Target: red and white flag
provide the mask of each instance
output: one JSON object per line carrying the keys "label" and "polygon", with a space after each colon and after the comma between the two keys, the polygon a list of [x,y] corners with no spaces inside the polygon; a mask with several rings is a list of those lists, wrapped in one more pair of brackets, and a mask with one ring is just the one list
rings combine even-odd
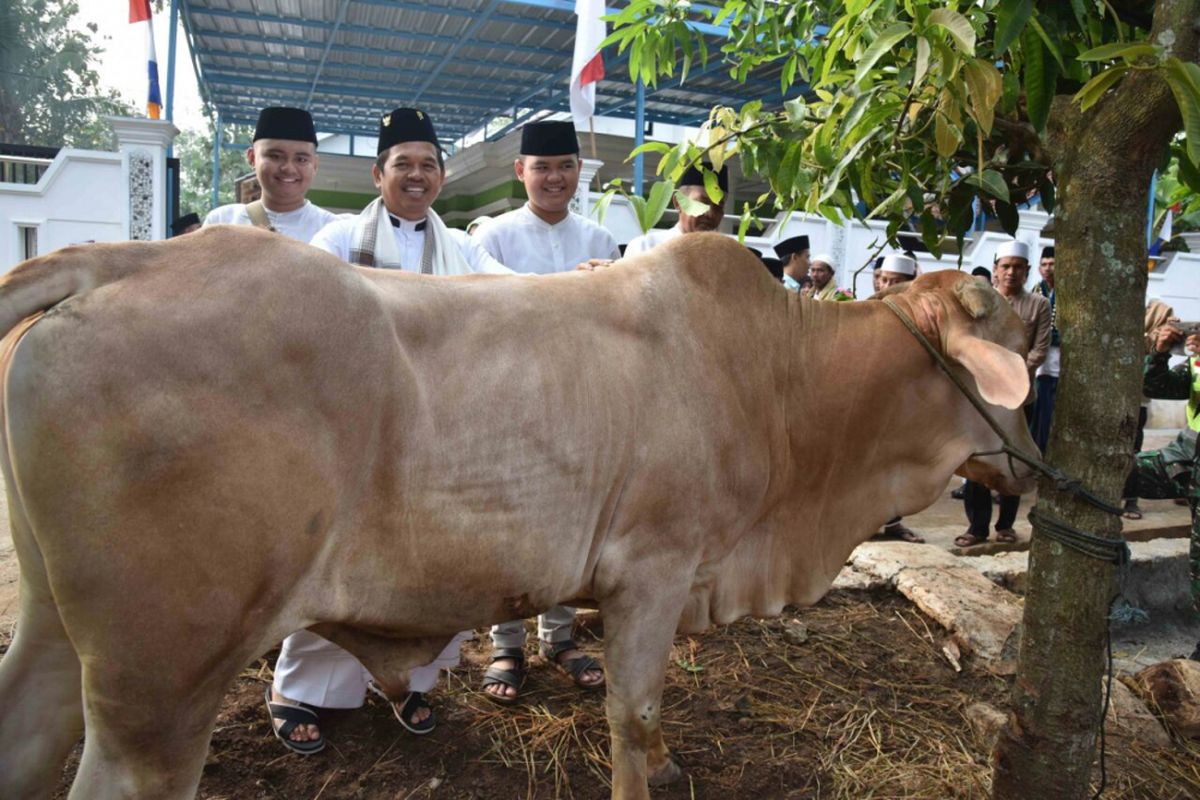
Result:
{"label": "red and white flag", "polygon": [[607,27],[602,18],[606,14],[605,0],[576,0],[575,9],[577,24],[570,84],[570,107],[577,126],[595,113],[595,84],[606,76],[600,47],[607,35]]}

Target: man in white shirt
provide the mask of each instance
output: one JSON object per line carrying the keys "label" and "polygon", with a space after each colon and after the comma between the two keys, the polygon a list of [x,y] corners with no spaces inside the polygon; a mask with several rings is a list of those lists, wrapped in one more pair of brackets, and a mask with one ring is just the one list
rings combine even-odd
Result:
{"label": "man in white shirt", "polygon": [[524,184],[529,199],[526,204],[491,221],[475,233],[477,240],[494,258],[518,272],[544,274],[569,270],[590,259],[617,259],[620,255],[616,240],[609,231],[597,223],[571,211],[569,206],[579,184],[581,163],[575,126],[569,121],[540,121],[523,126],[520,154],[514,164],[516,176]]}
{"label": "man in white shirt", "polygon": [[398,108],[381,117],[377,160],[372,169],[374,182],[381,194],[356,216],[339,218],[324,227],[312,240],[312,244],[355,265],[442,275],[468,274],[478,272],[512,274],[511,270],[490,256],[476,240],[463,231],[448,228],[431,207],[441,190],[445,177],[443,154],[429,116],[418,109]]}
{"label": "man in white shirt", "polygon": [[[678,191],[694,201],[706,204],[708,208],[703,214],[696,216],[685,213],[680,207],[677,198],[671,198],[677,210],[679,219],[676,225],[667,230],[652,230],[631,240],[626,247],[625,256],[647,251],[658,245],[687,233],[718,230],[724,215],[723,202],[719,203],[710,198],[705,188],[703,174],[700,169],[693,166],[686,171],[679,182]],[[728,168],[726,164],[717,174],[718,186],[723,193],[728,193]],[[711,172],[711,165],[703,165]]]}
{"label": "man in white shirt", "polygon": [[[495,258],[520,272],[545,274],[570,270],[589,261],[614,259],[620,256],[615,238],[602,226],[570,211],[569,204],[577,189],[580,176],[579,146],[575,127],[571,121],[539,121],[523,126],[520,155],[514,165],[515,172],[526,188],[528,203],[491,221],[474,235],[477,241]],[[605,683],[600,663],[578,650],[571,636],[576,611],[566,606],[555,606],[538,617],[539,637],[542,654],[570,675],[580,688],[596,689]],[[492,627],[493,651],[491,665],[486,672],[481,688],[490,699],[505,704],[515,702],[525,674],[525,630],[523,620],[515,620]]]}
{"label": "man in white shirt", "polygon": [[[382,116],[373,176],[380,195],[357,216],[336,218],[323,227],[310,243],[355,265],[445,275],[489,272],[512,273],[496,261],[464,232],[448,229],[431,207],[444,182],[444,165],[441,148],[430,118],[420,110],[400,108]],[[370,675],[352,654],[308,630],[289,635],[277,663],[270,709],[278,738],[291,749],[306,754],[318,750],[325,743],[317,726],[316,709],[361,707],[370,681]],[[458,634],[430,664],[409,671],[409,695],[392,705],[398,720],[409,731],[420,735],[432,731],[436,720],[423,695],[432,689],[441,670],[458,664],[460,644],[470,633]]]}
{"label": "man in white shirt", "polygon": [[317,141],[312,116],[301,108],[271,107],[261,110],[256,127],[253,142],[246,154],[262,190],[262,198],[249,204],[229,204],[213,209],[205,218],[204,225],[220,224],[253,225],[273,230],[300,241],[309,242],[317,231],[337,216],[309,202],[306,196],[318,169]]}

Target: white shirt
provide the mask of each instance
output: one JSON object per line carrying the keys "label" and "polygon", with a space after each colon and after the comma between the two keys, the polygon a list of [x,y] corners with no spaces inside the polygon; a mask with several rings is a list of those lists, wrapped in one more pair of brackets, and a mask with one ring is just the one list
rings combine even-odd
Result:
{"label": "white shirt", "polygon": [[652,230],[645,234],[634,238],[626,245],[625,256],[648,251],[661,244],[684,234],[678,222],[673,228],[662,230]]}
{"label": "white shirt", "polygon": [[1046,360],[1037,368],[1036,377],[1046,376],[1058,378],[1060,376],[1061,354],[1061,350],[1060,346],[1050,345],[1047,351]]}
{"label": "white shirt", "polygon": [[[321,208],[306,200],[303,206],[295,210],[286,212],[275,212],[264,206],[268,219],[275,230],[288,237],[307,243],[328,223],[338,218],[338,215]],[[252,225],[244,204],[229,204],[213,209],[204,219],[203,225],[221,224]]]}
{"label": "white shirt", "polygon": [[[349,261],[358,216],[348,216],[335,219],[320,230],[309,244],[337,256],[345,261]],[[401,224],[392,228],[401,257],[402,270],[419,273],[425,240],[424,222],[415,222],[392,217]],[[464,231],[448,228],[448,234],[474,272],[497,274],[514,274],[511,270],[495,259]]]}
{"label": "white shirt", "polygon": [[616,259],[621,255],[614,237],[606,228],[573,212],[557,223],[549,223],[537,216],[527,204],[491,221],[476,233],[475,240],[497,260],[523,273],[547,274],[569,270],[589,259],[598,258]]}

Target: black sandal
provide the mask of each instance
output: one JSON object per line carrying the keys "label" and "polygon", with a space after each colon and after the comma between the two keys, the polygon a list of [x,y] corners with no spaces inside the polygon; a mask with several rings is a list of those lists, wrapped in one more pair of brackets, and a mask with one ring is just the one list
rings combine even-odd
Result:
{"label": "black sandal", "polygon": [[[297,726],[302,724],[319,725],[319,717],[314,708],[306,704],[281,703],[273,702],[271,698],[271,686],[266,687],[265,700],[269,715],[269,721],[275,736],[288,749],[302,755],[312,755],[322,750],[326,744],[323,732],[317,740],[303,741],[294,741],[289,738]],[[277,719],[283,720],[282,724],[276,724]]]}
{"label": "black sandal", "polygon": [[[519,698],[519,694],[525,680],[526,674],[525,656],[523,648],[499,648],[493,650],[491,657],[492,665],[498,660],[506,659],[515,661],[516,665],[511,669],[502,669],[495,666],[489,666],[485,672],[481,685],[484,694],[488,699],[503,705],[511,705],[516,703]],[[485,691],[491,685],[501,685],[511,687],[518,693],[512,697]]]}
{"label": "black sandal", "polygon": [[[403,701],[394,702],[389,699],[380,686],[373,681],[369,681],[368,687],[371,691],[387,702],[391,707],[396,718],[405,729],[415,735],[425,735],[433,731],[436,726],[436,717],[431,706],[425,698],[422,692],[410,691]],[[411,721],[413,714],[421,708],[429,709],[430,715],[417,724]]]}
{"label": "black sandal", "polygon": [[558,656],[565,652],[579,648],[573,640],[570,639],[554,643],[540,642],[540,649],[541,655],[571,677],[575,684],[581,688],[588,690],[595,690],[603,687],[606,683],[603,679],[596,683],[591,684],[583,683],[582,678],[584,672],[591,670],[603,672],[603,668],[599,662],[586,654],[564,661],[559,661]]}

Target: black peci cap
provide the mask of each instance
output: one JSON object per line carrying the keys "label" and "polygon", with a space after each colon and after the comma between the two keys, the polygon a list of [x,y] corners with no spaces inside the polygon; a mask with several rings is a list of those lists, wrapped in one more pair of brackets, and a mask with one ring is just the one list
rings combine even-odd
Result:
{"label": "black peci cap", "polygon": [[309,142],[316,145],[317,141],[313,120],[309,112],[303,109],[288,107],[267,107],[260,112],[256,126],[253,141],[264,139],[277,139]]}
{"label": "black peci cap", "polygon": [[380,154],[397,144],[413,141],[426,141],[441,149],[432,121],[425,112],[410,108],[397,108],[383,115],[380,120],[377,154]]}
{"label": "black peci cap", "polygon": [[802,235],[789,238],[777,243],[774,247],[775,252],[780,259],[786,261],[793,255],[810,249],[810,243],[808,235]]}
{"label": "black peci cap", "polygon": [[[691,166],[685,171],[680,180],[678,185],[681,187],[688,186],[704,186],[704,179],[702,171],[695,166]],[[716,173],[718,186],[722,192],[728,192],[728,166],[724,165],[721,170]],[[712,172],[712,165],[704,161],[703,167]]]}
{"label": "black peci cap", "polygon": [[200,225],[201,221],[198,213],[190,213],[179,217],[172,222],[170,227],[173,235],[179,235],[184,232],[187,228],[193,225]]}
{"label": "black peci cap", "polygon": [[522,127],[520,154],[524,156],[545,156],[578,155],[580,150],[575,127],[572,121],[540,121],[528,123]]}

